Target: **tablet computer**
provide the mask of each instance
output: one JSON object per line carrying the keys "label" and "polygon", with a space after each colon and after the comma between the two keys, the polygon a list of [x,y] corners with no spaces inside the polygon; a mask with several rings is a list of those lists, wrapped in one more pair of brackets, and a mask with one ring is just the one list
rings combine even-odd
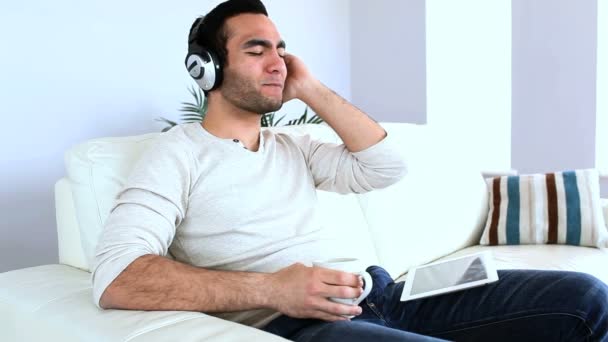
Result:
{"label": "tablet computer", "polygon": [[440,261],[417,267],[408,272],[401,297],[401,301],[407,301],[462,290],[473,287],[484,285],[498,280],[498,276],[490,250],[452,259]]}

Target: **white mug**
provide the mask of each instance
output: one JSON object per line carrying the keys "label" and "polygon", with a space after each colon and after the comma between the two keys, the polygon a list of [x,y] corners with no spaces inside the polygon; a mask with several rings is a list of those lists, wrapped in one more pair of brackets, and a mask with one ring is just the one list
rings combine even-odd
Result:
{"label": "white mug", "polygon": [[339,303],[349,305],[357,305],[363,301],[369,294],[373,286],[373,281],[371,275],[365,271],[365,267],[359,259],[353,258],[335,258],[319,261],[313,261],[313,266],[352,273],[363,277],[364,283],[363,288],[363,292],[359,297],[353,298],[342,298],[330,297],[329,300]]}

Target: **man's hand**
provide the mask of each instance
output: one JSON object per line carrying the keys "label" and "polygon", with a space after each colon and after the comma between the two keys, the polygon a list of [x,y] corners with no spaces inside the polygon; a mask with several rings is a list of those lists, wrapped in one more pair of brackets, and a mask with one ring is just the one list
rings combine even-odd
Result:
{"label": "man's hand", "polygon": [[293,55],[286,53],[284,59],[287,69],[287,74],[283,91],[283,103],[296,98],[304,102],[321,118],[336,131],[350,152],[357,152],[365,149],[383,139],[387,135],[383,128],[365,114],[325,86],[309,72],[304,63],[298,58]]}
{"label": "man's hand", "polygon": [[293,55],[286,53],[284,59],[287,69],[287,76],[285,82],[283,93],[283,103],[296,98],[300,99],[308,87],[313,83],[317,81],[308,70],[305,64],[300,59]]}
{"label": "man's hand", "polygon": [[349,298],[356,298],[363,292],[361,279],[355,274],[317,267],[308,267],[299,263],[297,263],[272,274],[270,284],[272,308],[288,316],[298,318],[315,318],[330,321],[348,320],[343,315],[351,316],[360,314],[362,309],[358,306],[341,304],[329,300],[328,297]]}

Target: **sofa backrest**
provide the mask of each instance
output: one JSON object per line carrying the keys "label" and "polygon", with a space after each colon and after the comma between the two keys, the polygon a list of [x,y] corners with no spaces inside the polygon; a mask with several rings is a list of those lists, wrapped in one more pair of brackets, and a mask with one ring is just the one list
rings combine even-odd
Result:
{"label": "sofa backrest", "polygon": [[[145,135],[93,139],[74,146],[65,153],[65,164],[70,187],[72,193],[74,212],[79,229],[81,246],[76,246],[70,243],[65,243],[66,239],[60,235],[61,229],[58,222],[58,234],[60,241],[64,241],[63,247],[73,251],[79,247],[83,252],[85,257],[87,271],[92,265],[94,250],[100,233],[118,192],[124,184],[129,173],[141,153],[151,145],[158,133],[150,133]],[[68,251],[59,249],[59,254],[69,255]],[[72,265],[80,268],[84,265]]]}
{"label": "sofa backrest", "polygon": [[[361,195],[342,195],[318,190],[320,217],[327,239],[332,239],[342,255],[360,257],[366,264],[380,264],[396,277],[410,268],[446,255],[468,245],[476,244],[481,233],[481,227],[487,211],[487,193],[481,174],[467,163],[466,154],[458,151],[456,145],[434,135],[429,126],[400,123],[381,123],[399,148],[399,152],[408,162],[408,173],[402,181],[388,188]],[[116,197],[138,157],[160,133],[152,133],[137,136],[94,139],[78,145],[66,152],[65,158],[67,177],[56,184],[57,213],[60,262],[90,271],[98,237]],[[310,134],[313,138],[328,142],[342,142],[337,134],[327,125],[301,125],[268,129],[299,135]]]}
{"label": "sofa backrest", "polygon": [[459,142],[447,140],[437,131],[426,125],[410,125],[398,123],[388,123],[382,125],[399,147],[399,151],[407,161],[408,173],[401,181],[390,187],[358,196],[369,227],[370,235],[374,237],[374,243],[380,264],[395,278],[406,272],[412,267],[421,265],[445,256],[465,247],[478,244],[488,212],[488,193],[482,175],[470,153],[461,149]]}

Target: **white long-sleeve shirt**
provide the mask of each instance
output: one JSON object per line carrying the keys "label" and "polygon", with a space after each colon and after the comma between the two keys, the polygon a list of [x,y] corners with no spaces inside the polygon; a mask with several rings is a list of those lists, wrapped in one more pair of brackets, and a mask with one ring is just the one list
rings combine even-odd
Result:
{"label": "white long-sleeve shirt", "polygon": [[[341,193],[361,193],[388,186],[398,181],[405,173],[405,163],[391,147],[389,137],[362,151],[350,153],[343,144],[320,143],[307,136],[294,136],[262,130],[258,152],[250,151],[229,139],[219,138],[209,133],[198,123],[179,125],[160,135],[153,147],[146,151],[136,164],[107,219],[96,249],[93,276],[93,296],[97,306],[105,289],[128,265],[140,256],[151,254],[166,256],[169,250],[177,261],[204,268],[239,271],[274,272],[297,262],[308,264],[312,261],[336,256],[320,236],[320,224],[317,217],[317,195],[314,188]],[[277,312],[263,309],[221,314],[217,316],[261,328],[277,316]]]}

